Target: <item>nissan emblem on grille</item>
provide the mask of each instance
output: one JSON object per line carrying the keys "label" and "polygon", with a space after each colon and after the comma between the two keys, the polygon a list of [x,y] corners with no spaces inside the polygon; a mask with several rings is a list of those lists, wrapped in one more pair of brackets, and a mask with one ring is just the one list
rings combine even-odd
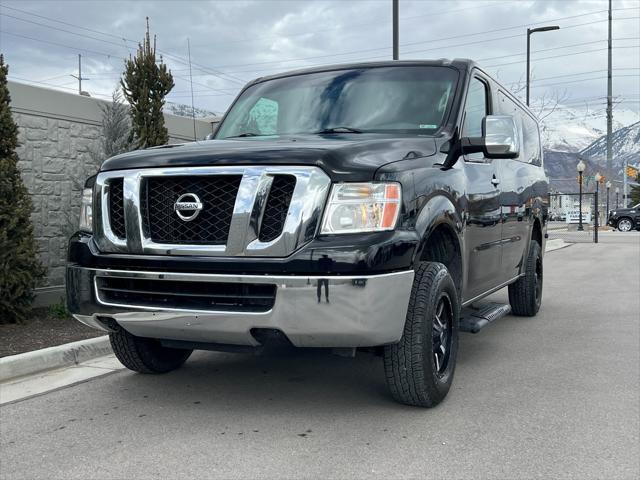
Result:
{"label": "nissan emblem on grille", "polygon": [[192,193],[187,193],[180,196],[177,200],[174,206],[175,211],[179,218],[187,222],[194,220],[199,214],[203,207],[202,203],[197,195]]}

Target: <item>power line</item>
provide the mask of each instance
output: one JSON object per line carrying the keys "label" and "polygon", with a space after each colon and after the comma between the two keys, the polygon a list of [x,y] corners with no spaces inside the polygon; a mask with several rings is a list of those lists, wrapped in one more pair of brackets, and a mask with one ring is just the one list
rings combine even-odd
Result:
{"label": "power line", "polygon": [[57,46],[70,49],[75,51],[79,51],[86,52],[110,58],[114,57],[114,55],[108,53],[92,50],[77,46],[73,46],[47,40],[32,37],[0,29],[0,33],[17,37]]}
{"label": "power line", "polygon": [[25,19],[12,15],[4,13],[0,13],[0,16],[3,16],[15,19],[24,22],[66,33],[90,39],[117,46],[122,48],[122,44],[102,39],[99,39],[93,36],[75,32],[57,27],[45,24],[31,20]]}
{"label": "power line", "polygon": [[[122,47],[121,44],[87,35],[78,33],[52,26],[17,17],[7,14],[0,14],[1,15],[8,16],[25,22],[79,36],[97,41]],[[139,42],[123,37],[119,37],[95,30],[89,29],[67,22],[63,22],[56,19],[9,7],[10,9],[18,11],[24,14],[31,15],[51,21],[60,23],[77,28],[91,31],[98,34],[105,35],[121,39],[125,42],[134,43],[138,46]],[[199,64],[195,62],[191,63],[200,70],[208,73],[213,76],[217,76],[223,80],[231,81],[235,83],[245,84],[245,80],[224,73]],[[164,51],[158,49],[158,53],[185,65],[188,65],[189,62],[177,55]],[[100,52],[94,52],[109,58],[117,55]],[[30,37],[22,36],[32,40],[46,41]],[[71,47],[62,44],[57,45],[69,48]],[[133,49],[125,46],[130,51]],[[84,51],[92,51],[84,49]]]}
{"label": "power line", "polygon": [[[419,42],[401,43],[400,47],[429,43],[445,41],[453,39],[463,38],[516,29],[532,25],[569,19],[606,12],[606,10],[601,10],[595,12],[551,19],[531,24],[520,25],[478,32],[464,34],[447,37],[440,37],[423,40]],[[273,64],[278,64],[293,61],[301,61],[322,58],[339,56],[385,50],[390,50],[392,47],[381,47],[377,48],[362,49],[343,52],[335,52],[331,54],[326,54],[314,56],[285,59],[241,64],[230,64],[218,65],[218,68],[250,66]],[[462,46],[484,42],[515,38],[524,34],[518,34],[504,37],[501,37],[461,44],[453,45],[447,45],[447,48]],[[425,50],[416,50],[404,52],[404,54],[417,53],[440,49],[444,47],[435,47]],[[562,27],[565,29],[570,27],[574,27],[596,23],[607,20],[602,19],[594,22],[589,22],[572,26]],[[253,70],[241,70],[237,72],[251,71]]]}
{"label": "power line", "polygon": [[[70,87],[66,87],[61,85],[55,85],[45,82],[37,81],[13,75],[11,75],[11,80],[19,80],[25,82],[40,84],[61,89],[68,90],[75,92],[77,92],[77,88]],[[104,93],[92,93],[92,96],[96,97],[100,97],[111,98],[111,95]]]}
{"label": "power line", "polygon": [[[601,76],[597,77],[591,78],[573,80],[553,83],[532,85],[532,88],[540,88],[567,84],[578,83],[600,80],[608,78],[606,76]],[[615,75],[614,78],[629,77],[637,77],[637,75],[628,74],[624,75]]]}
{"label": "power line", "polygon": [[[511,35],[455,44],[444,46],[425,49],[402,52],[405,55],[416,53],[422,53],[440,50],[463,46],[476,45],[482,43],[486,43],[522,37],[522,34]],[[295,65],[286,67],[277,66],[261,69],[248,69],[231,71],[226,73],[266,72],[264,71],[279,70],[285,68],[289,69],[311,67],[319,65],[324,65],[324,63],[312,63],[298,66]],[[354,51],[337,53],[329,55],[324,55],[279,61],[272,61],[268,63],[282,63],[288,61],[313,59],[355,54],[379,49],[369,49],[365,50],[358,50]],[[594,21],[563,27],[564,30],[571,28],[581,27],[587,25],[591,25],[597,23],[606,22],[606,19]],[[357,61],[374,60],[388,57],[385,55],[377,55],[369,57],[359,57]],[[537,50],[540,51],[546,51],[560,48],[562,47],[554,47],[550,49]],[[503,55],[506,57],[514,55]],[[635,19],[640,17],[631,17]],[[591,42],[584,42],[586,44]],[[387,50],[389,47],[385,47]]]}
{"label": "power line", "polygon": [[[261,39],[272,38],[279,38],[285,36],[288,38],[298,36],[312,35],[335,30],[342,28],[354,29],[354,28],[372,25],[380,25],[379,21],[376,22],[371,22],[356,24],[341,25],[324,29],[294,33],[283,32],[285,33],[267,35],[259,37],[253,37],[249,39],[235,40],[229,41],[222,43],[216,43],[217,46],[238,43],[243,43],[256,41]],[[490,4],[438,12],[433,12],[426,14],[412,16],[402,17],[399,18],[400,21],[416,19],[417,18],[431,17],[445,15],[462,11],[466,11],[470,10],[488,8],[505,4],[510,3],[511,0],[500,2],[495,2]],[[195,46],[209,46],[209,44],[201,44]]]}
{"label": "power line", "polygon": [[[577,55],[598,52],[607,50],[607,47],[602,49],[597,49],[587,50],[559,55],[537,58],[536,61],[539,61]],[[492,68],[502,66],[513,65],[518,64],[525,63],[524,59],[523,61],[517,61],[505,63],[490,65],[486,65],[485,68]],[[618,47],[613,47],[615,49],[640,48],[637,46],[620,46]]]}
{"label": "power line", "polygon": [[[596,70],[584,72],[579,72],[548,77],[536,78],[532,78],[532,80],[537,81],[541,81],[560,78],[575,76],[587,75],[591,74],[607,72],[606,68],[601,70]],[[615,71],[640,70],[640,68],[626,68],[612,69]],[[506,86],[512,85],[516,85],[523,82],[518,81],[514,82],[510,82],[504,83],[502,84]]]}
{"label": "power line", "polygon": [[[531,53],[537,53],[575,47],[606,42],[608,40],[597,40],[588,42],[584,42],[566,45],[560,45],[553,47],[543,49],[533,50],[532,49]],[[517,53],[497,56],[495,57],[489,57],[477,59],[478,62],[482,61],[499,59],[507,57],[525,55],[527,52],[519,52]],[[640,39],[640,37],[624,37],[626,38],[621,38],[613,39],[616,41],[637,40]]]}

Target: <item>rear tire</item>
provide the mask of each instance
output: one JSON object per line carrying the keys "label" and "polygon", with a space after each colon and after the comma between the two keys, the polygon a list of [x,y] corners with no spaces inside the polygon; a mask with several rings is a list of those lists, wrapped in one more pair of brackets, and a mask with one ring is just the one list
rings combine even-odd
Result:
{"label": "rear tire", "polygon": [[531,240],[528,254],[525,264],[525,275],[509,286],[508,291],[509,300],[513,314],[520,316],[535,316],[539,310],[541,304],[543,281],[543,265],[541,247],[537,241]]}
{"label": "rear tire", "polygon": [[167,373],[178,368],[188,359],[193,350],[176,349],[162,346],[159,340],[134,336],[122,328],[120,328],[116,331],[109,334],[110,342],[115,355],[122,364],[129,369],[140,373],[151,374]]}
{"label": "rear tire", "polygon": [[443,264],[434,262],[422,262],[416,270],[403,335],[399,342],[384,348],[384,364],[387,383],[393,398],[397,401],[407,405],[425,407],[433,407],[442,401],[448,393],[453,380],[458,347],[458,334],[459,306],[457,290],[448,270]]}

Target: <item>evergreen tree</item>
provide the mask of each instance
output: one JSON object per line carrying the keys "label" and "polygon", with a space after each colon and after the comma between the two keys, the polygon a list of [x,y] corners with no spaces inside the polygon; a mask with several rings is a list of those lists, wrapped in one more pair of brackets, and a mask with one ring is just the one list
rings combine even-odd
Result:
{"label": "evergreen tree", "polygon": [[18,159],[15,149],[18,145],[18,129],[11,116],[10,97],[7,84],[8,66],[4,64],[4,57],[0,53],[0,323],[14,323],[23,320],[29,312],[33,295],[33,290],[45,272],[39,259],[30,218],[32,211],[31,199],[23,182],[17,165]]}
{"label": "evergreen tree", "polygon": [[174,86],[173,77],[160,57],[160,62],[156,64],[156,36],[152,45],[150,39],[149,26],[147,17],[147,29],[143,43],[139,45],[136,56],[125,61],[125,69],[121,83],[124,95],[131,107],[132,130],[130,140],[134,141],[136,148],[143,148],[167,144],[169,139],[162,111],[166,96]]}
{"label": "evergreen tree", "polygon": [[131,150],[131,140],[130,142],[131,128],[129,114],[129,109],[126,105],[122,103],[122,98],[120,92],[116,90],[112,94],[112,102],[100,106],[102,113],[102,135],[100,145],[101,154],[103,160],[111,157]]}

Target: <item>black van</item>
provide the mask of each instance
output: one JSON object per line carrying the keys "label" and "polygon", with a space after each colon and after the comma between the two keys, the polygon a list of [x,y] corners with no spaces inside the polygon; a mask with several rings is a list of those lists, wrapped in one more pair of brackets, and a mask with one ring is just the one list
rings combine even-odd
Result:
{"label": "black van", "polygon": [[[454,377],[459,331],[474,332],[504,314],[535,316],[541,304],[548,187],[536,117],[509,92],[470,60],[384,62],[331,66],[291,72],[258,79],[245,86],[226,114],[212,140],[136,151],[107,159],[98,174],[87,181],[83,197],[80,229],[70,241],[67,274],[68,307],[79,321],[109,333],[115,354],[126,367],[142,373],[163,373],[181,366],[194,349],[257,351],[281,342],[298,347],[327,347],[351,354],[362,348],[382,355],[391,395],[402,403],[430,407],[444,399]],[[510,306],[479,301],[503,287],[508,287]]]}

